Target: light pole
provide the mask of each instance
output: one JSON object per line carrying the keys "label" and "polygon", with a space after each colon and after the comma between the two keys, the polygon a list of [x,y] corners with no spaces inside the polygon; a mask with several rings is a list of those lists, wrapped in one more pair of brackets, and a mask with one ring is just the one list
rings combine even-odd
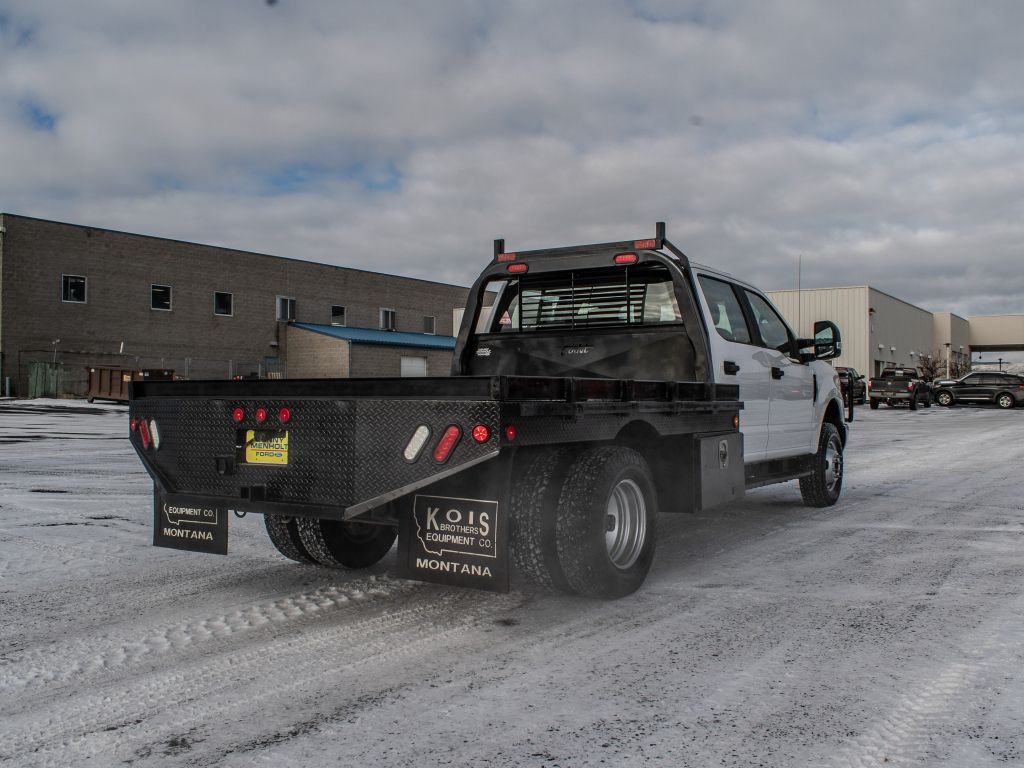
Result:
{"label": "light pole", "polygon": [[950,379],[950,342],[945,342],[946,352],[946,379]]}

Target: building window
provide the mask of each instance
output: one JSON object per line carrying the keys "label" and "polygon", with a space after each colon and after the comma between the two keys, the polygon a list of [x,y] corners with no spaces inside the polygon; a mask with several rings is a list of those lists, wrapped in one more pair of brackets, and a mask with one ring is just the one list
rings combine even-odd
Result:
{"label": "building window", "polygon": [[380,329],[394,331],[396,327],[396,312],[394,309],[384,308],[380,308]]}
{"label": "building window", "polygon": [[423,323],[423,333],[428,334],[435,334],[436,330],[436,316],[424,316]]}
{"label": "building window", "polygon": [[220,316],[233,316],[233,294],[225,292],[214,292],[214,314]]}
{"label": "building window", "polygon": [[296,314],[296,299],[291,297],[277,296],[277,311],[276,318],[280,321],[291,321],[295,320]]}
{"label": "building window", "polygon": [[66,302],[81,303],[86,303],[87,299],[87,280],[85,276],[66,275],[62,275],[62,301]]}
{"label": "building window", "polygon": [[346,326],[346,310],[345,306],[336,305],[332,305],[331,312],[331,325],[336,326]]}
{"label": "building window", "polygon": [[400,373],[401,377],[421,377],[427,375],[427,359],[424,357],[412,357],[402,356],[400,359]]}
{"label": "building window", "polygon": [[170,311],[172,308],[172,290],[170,286],[153,284],[151,287],[151,309],[155,310]]}

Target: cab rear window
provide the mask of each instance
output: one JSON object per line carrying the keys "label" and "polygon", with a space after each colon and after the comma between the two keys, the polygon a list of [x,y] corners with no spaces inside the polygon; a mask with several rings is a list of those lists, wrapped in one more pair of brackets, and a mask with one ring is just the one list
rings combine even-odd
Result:
{"label": "cab rear window", "polygon": [[530,275],[506,283],[495,305],[484,333],[505,333],[623,326],[645,326],[682,322],[670,273],[662,265],[643,265],[609,270],[588,270]]}

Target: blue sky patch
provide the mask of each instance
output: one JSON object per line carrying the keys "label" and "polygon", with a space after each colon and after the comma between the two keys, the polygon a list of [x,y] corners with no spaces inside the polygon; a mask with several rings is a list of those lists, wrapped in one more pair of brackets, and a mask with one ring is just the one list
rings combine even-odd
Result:
{"label": "blue sky patch", "polygon": [[400,172],[394,164],[372,165],[365,163],[356,163],[337,169],[316,167],[310,164],[296,164],[285,166],[265,176],[263,180],[266,193],[272,195],[282,195],[317,189],[330,182],[352,182],[369,192],[384,193],[396,193],[401,190],[402,177]]}
{"label": "blue sky patch", "polygon": [[29,99],[22,102],[21,109],[23,117],[34,131],[46,133],[53,133],[56,129],[58,118],[57,114],[49,110],[36,100]]}

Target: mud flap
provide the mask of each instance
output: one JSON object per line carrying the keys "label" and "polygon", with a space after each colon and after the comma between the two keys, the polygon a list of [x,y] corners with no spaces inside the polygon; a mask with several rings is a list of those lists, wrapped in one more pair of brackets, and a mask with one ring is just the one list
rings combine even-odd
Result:
{"label": "mud flap", "polygon": [[508,521],[506,511],[498,501],[426,495],[415,495],[410,506],[405,505],[400,516],[397,573],[399,577],[429,582],[501,592],[509,591]]}
{"label": "mud flap", "polygon": [[154,546],[205,553],[226,555],[228,546],[228,520],[231,510],[192,501],[187,498],[163,494],[158,490],[154,491]]}

